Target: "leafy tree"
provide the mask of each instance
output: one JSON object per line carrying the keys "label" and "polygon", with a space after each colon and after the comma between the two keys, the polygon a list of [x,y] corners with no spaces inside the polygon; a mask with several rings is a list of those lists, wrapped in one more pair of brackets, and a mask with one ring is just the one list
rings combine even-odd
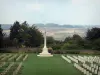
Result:
{"label": "leafy tree", "polygon": [[20,37],[19,35],[20,29],[20,24],[17,20],[13,25],[12,27],[11,25],[10,32],[10,39],[12,40],[16,38],[17,39],[21,38]]}
{"label": "leafy tree", "polygon": [[51,46],[53,50],[61,50],[61,47],[64,45],[60,44],[52,44],[52,46]]}
{"label": "leafy tree", "polygon": [[47,36],[47,44],[54,44],[55,41],[53,37],[49,36]]}
{"label": "leafy tree", "polygon": [[29,26],[27,22],[28,21],[25,21],[21,24],[27,27]]}
{"label": "leafy tree", "polygon": [[80,35],[74,34],[72,38],[76,44],[80,46],[84,46],[84,39],[79,36]]}
{"label": "leafy tree", "polygon": [[62,47],[62,49],[66,49],[64,50],[68,49],[70,50],[71,49],[83,49],[84,45],[84,39],[79,36],[78,34],[75,34],[71,37],[66,37],[64,41],[64,43]]}
{"label": "leafy tree", "polygon": [[73,39],[75,40],[82,39],[78,34],[74,34],[72,38]]}
{"label": "leafy tree", "polygon": [[96,39],[100,38],[100,28],[94,28],[90,29],[87,31],[86,38],[87,39],[91,41],[95,40]]}
{"label": "leafy tree", "polygon": [[10,32],[10,39],[12,42],[13,43],[14,43],[16,38],[17,42],[18,40],[17,44],[13,44],[13,46],[17,46],[15,45],[20,46],[21,40],[20,31],[21,33],[21,27],[20,29],[21,26],[19,22],[17,21],[15,22],[14,23],[12,27],[11,25]]}
{"label": "leafy tree", "polygon": [[40,46],[43,42],[43,36],[41,32],[33,25],[30,27],[29,26],[28,34],[30,35],[29,40],[30,46],[35,47]]}
{"label": "leafy tree", "polygon": [[92,42],[86,39],[84,39],[84,49],[92,49]]}
{"label": "leafy tree", "polygon": [[43,37],[41,32],[34,26],[36,25],[29,26],[27,22],[25,20],[21,25],[17,20],[10,29],[10,39],[14,41],[11,42],[16,43],[13,45],[17,46],[16,45],[20,47],[24,46],[22,45],[26,46],[35,47],[40,46],[43,41]]}
{"label": "leafy tree", "polygon": [[76,44],[82,46],[80,45],[84,45],[84,39],[79,36],[78,34],[75,34],[71,37],[66,37],[64,41],[65,43],[69,42],[70,43]]}
{"label": "leafy tree", "polygon": [[77,44],[71,43],[65,43],[62,47],[63,50],[67,50],[65,49],[69,50],[80,49],[80,48]]}
{"label": "leafy tree", "polygon": [[27,46],[29,42],[29,38],[32,37],[28,34],[29,28],[29,26],[27,22],[25,21],[21,24],[20,29],[20,33],[22,44],[23,45]]}
{"label": "leafy tree", "polygon": [[96,39],[95,41],[93,41],[92,45],[92,49],[99,50],[100,50],[100,38]]}
{"label": "leafy tree", "polygon": [[68,42],[69,41],[73,39],[70,37],[66,37],[64,41],[64,43]]}
{"label": "leafy tree", "polygon": [[86,40],[90,43],[87,44],[91,49],[96,50],[100,50],[100,43],[99,45],[100,41],[100,28],[95,27],[95,28],[90,29],[88,30],[86,36]]}
{"label": "leafy tree", "polygon": [[3,46],[3,29],[1,28],[1,24],[0,27],[0,48],[4,47]]}

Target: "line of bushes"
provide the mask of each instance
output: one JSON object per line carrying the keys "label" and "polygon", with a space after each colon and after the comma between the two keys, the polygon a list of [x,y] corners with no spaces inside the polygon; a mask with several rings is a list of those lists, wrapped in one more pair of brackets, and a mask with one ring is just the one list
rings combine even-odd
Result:
{"label": "line of bushes", "polygon": [[[1,48],[1,53],[34,53],[38,54],[38,53],[42,52],[42,48],[3,48],[2,50]],[[100,54],[100,51],[94,50],[55,50],[49,49],[48,51],[53,54],[97,54],[95,55]]]}

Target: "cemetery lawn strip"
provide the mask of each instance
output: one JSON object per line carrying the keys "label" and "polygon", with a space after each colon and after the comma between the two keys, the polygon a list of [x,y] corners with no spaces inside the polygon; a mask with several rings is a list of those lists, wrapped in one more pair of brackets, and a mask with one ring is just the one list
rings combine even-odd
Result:
{"label": "cemetery lawn strip", "polygon": [[37,55],[35,54],[29,54],[29,56],[27,60],[23,63],[23,67],[24,66],[22,71],[22,75],[81,75],[83,74],[74,67],[73,68],[73,64],[69,64],[68,62],[61,58],[61,55],[55,55],[52,57],[37,57]]}

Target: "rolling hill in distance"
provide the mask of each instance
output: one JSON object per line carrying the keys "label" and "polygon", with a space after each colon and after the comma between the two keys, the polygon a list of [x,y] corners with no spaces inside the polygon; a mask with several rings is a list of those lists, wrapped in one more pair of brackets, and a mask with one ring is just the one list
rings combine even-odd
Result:
{"label": "rolling hill in distance", "polygon": [[[44,25],[45,24],[39,23],[37,24],[33,24],[36,26],[37,26],[38,29],[42,32],[44,32],[44,28],[46,28],[47,34],[47,36],[51,36],[55,38],[53,39],[59,40],[63,40],[67,37],[69,36],[73,36],[73,34],[77,34],[81,36],[81,37],[85,37],[87,30],[93,27],[100,27],[100,25],[90,25],[92,26],[86,25],[61,25],[52,23],[48,23]],[[3,28],[3,32],[7,34],[8,36],[10,32],[10,30],[9,30],[12,25],[13,24],[1,24],[2,28]]]}

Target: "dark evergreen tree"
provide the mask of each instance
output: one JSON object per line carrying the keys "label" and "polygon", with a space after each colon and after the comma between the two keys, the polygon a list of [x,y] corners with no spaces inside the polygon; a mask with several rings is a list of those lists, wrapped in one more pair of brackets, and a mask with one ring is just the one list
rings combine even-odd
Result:
{"label": "dark evergreen tree", "polygon": [[20,39],[19,32],[20,34],[20,24],[17,20],[13,25],[12,27],[11,25],[10,32],[10,39],[13,40],[16,38],[16,39]]}
{"label": "dark evergreen tree", "polygon": [[17,21],[16,21],[10,29],[10,41],[11,39],[14,44],[14,47],[16,45],[22,47],[23,45],[26,46],[35,47],[40,46],[43,41],[43,36],[41,32],[37,29],[35,25],[29,26],[27,22],[26,21],[21,24]]}
{"label": "dark evergreen tree", "polygon": [[86,38],[87,39],[92,41],[96,39],[100,38],[100,28],[93,28],[91,29],[90,29],[87,31]]}
{"label": "dark evergreen tree", "polygon": [[90,42],[89,44],[92,48],[92,49],[96,50],[100,50],[100,43],[99,45],[100,41],[100,28],[95,28],[97,27],[90,29],[87,31],[86,39]]}
{"label": "dark evergreen tree", "polygon": [[3,29],[1,28],[1,24],[0,27],[0,48],[4,47],[3,46]]}
{"label": "dark evergreen tree", "polygon": [[30,36],[31,37],[29,33],[28,34],[29,28],[29,26],[27,22],[25,20],[21,25],[21,30],[20,35],[23,42],[21,43],[25,46],[29,46],[30,45],[29,40]]}
{"label": "dark evergreen tree", "polygon": [[[21,28],[19,27],[21,27],[19,22],[17,21],[15,22],[14,23],[12,27],[11,25],[10,32],[10,39],[12,42],[13,46],[14,46],[18,47],[16,46],[20,45],[21,40],[20,31],[21,33]],[[16,40],[17,40],[17,41],[16,42]]]}
{"label": "dark evergreen tree", "polygon": [[28,34],[30,35],[29,42],[31,45],[29,46],[35,47],[40,46],[43,42],[43,36],[41,32],[33,25],[29,28]]}
{"label": "dark evergreen tree", "polygon": [[64,41],[64,43],[68,42],[73,39],[70,37],[66,37]]}
{"label": "dark evergreen tree", "polygon": [[47,44],[54,44],[55,41],[53,37],[49,36],[47,38]]}

